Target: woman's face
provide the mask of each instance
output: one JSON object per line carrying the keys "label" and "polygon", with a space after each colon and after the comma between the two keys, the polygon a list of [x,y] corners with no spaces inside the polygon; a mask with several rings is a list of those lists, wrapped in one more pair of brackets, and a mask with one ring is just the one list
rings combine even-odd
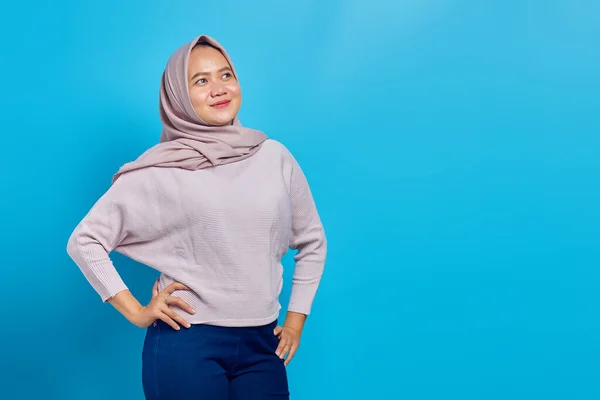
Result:
{"label": "woman's face", "polygon": [[209,125],[221,126],[230,124],[238,112],[241,104],[241,91],[240,86],[223,54],[215,48],[207,46],[201,46],[192,48],[189,59],[188,72],[188,86],[191,102],[198,116]]}

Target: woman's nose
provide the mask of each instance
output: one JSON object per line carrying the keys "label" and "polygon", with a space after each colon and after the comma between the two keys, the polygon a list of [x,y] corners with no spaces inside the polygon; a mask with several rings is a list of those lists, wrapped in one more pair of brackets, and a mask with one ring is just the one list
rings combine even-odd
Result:
{"label": "woman's nose", "polygon": [[221,84],[215,84],[211,89],[211,94],[213,97],[225,94],[225,89],[223,85]]}

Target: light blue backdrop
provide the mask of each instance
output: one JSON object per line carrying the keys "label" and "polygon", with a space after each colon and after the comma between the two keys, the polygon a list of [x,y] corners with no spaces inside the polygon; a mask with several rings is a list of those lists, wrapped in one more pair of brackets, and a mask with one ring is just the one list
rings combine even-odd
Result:
{"label": "light blue backdrop", "polygon": [[[13,2],[0,12],[2,92],[0,108],[2,134],[2,270],[0,348],[0,399],[141,399],[140,354],[144,331],[132,326],[94,293],[64,249],[71,230],[108,186],[115,169],[158,141],[160,130],[157,98],[160,75],[172,50],[204,32],[221,40],[233,57],[244,89],[243,124],[263,130],[292,149],[307,174],[329,237],[330,257],[300,351],[288,369],[293,399],[421,399],[425,400],[470,399],[600,399],[600,185],[600,8],[597,1],[429,1],[355,0],[335,1],[68,1]],[[139,299],[148,300],[154,272],[115,253],[114,261]],[[287,305],[292,258],[286,255],[286,287],[282,302]]]}

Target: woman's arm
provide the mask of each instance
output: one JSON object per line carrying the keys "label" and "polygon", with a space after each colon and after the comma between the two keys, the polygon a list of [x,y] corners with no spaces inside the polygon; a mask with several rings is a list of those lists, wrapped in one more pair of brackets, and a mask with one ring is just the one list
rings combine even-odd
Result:
{"label": "woman's arm", "polygon": [[93,206],[71,234],[67,246],[67,252],[83,273],[88,281],[104,301],[112,305],[131,322],[140,327],[149,326],[155,319],[161,319],[175,327],[174,320],[185,326],[190,325],[177,314],[170,310],[166,305],[177,305],[191,311],[191,307],[178,298],[167,299],[174,289],[171,287],[164,289],[160,296],[154,297],[148,306],[143,307],[130,292],[115,268],[109,256],[110,252],[119,246],[151,240],[157,233],[143,220],[150,214],[149,201],[144,195],[147,191],[142,189],[140,181],[135,178],[135,174],[123,174]]}
{"label": "woman's arm", "polygon": [[114,308],[118,311],[128,320],[136,325],[138,325],[135,320],[143,306],[141,304],[132,294],[129,290],[123,290],[107,300]]}
{"label": "woman's arm", "polygon": [[139,183],[126,173],[100,197],[72,232],[67,243],[67,252],[80,269],[93,288],[101,297],[102,301],[106,301],[120,292],[128,289],[118,273],[109,257],[109,253],[122,244],[132,244],[149,234],[139,227],[144,227],[140,215],[144,212],[143,208],[144,204],[139,188]]}
{"label": "woman's arm", "polygon": [[[307,180],[301,168],[292,155],[289,153],[290,177],[289,187],[292,210],[292,231],[290,243],[290,248],[298,251],[294,258],[295,264],[290,302],[287,311],[307,315],[309,315],[324,269],[327,252],[327,242],[324,230]],[[298,318],[291,315],[290,323],[298,323]]]}
{"label": "woman's arm", "polygon": [[290,248],[298,251],[294,258],[295,264],[292,286],[292,291],[287,313],[283,327],[277,327],[274,333],[281,339],[276,354],[285,361],[286,366],[290,362],[298,348],[305,322],[309,314],[323,273],[327,250],[327,243],[323,227],[305,175],[292,155],[288,151],[287,167],[289,171],[289,189],[292,208],[292,232],[290,244]]}

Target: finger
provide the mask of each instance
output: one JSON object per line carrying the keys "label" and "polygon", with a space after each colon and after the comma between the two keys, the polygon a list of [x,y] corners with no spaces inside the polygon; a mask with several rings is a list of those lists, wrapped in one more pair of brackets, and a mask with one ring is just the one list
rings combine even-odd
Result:
{"label": "finger", "polygon": [[167,294],[172,294],[174,291],[179,290],[191,290],[189,287],[181,283],[177,282],[173,282],[164,289],[163,292]]}
{"label": "finger", "polygon": [[182,299],[178,297],[174,296],[168,296],[167,295],[166,300],[167,305],[171,306],[176,306],[186,311],[191,314],[195,314],[195,310],[186,302]]}
{"label": "finger", "polygon": [[275,336],[279,336],[283,329],[281,326],[276,326],[274,330],[274,334]]}
{"label": "finger", "polygon": [[289,351],[289,353],[284,363],[285,367],[286,366],[290,363],[294,356],[299,346],[295,343],[293,343]]}
{"label": "finger", "polygon": [[152,297],[158,296],[159,292],[159,280],[157,279],[154,284],[152,290]]}
{"label": "finger", "polygon": [[281,339],[279,344],[277,348],[275,353],[279,358],[283,359],[283,351],[287,344],[287,339]]}
{"label": "finger", "polygon": [[176,330],[180,330],[180,327],[174,320],[164,313],[161,313],[157,318],[163,321],[169,325],[174,329]]}
{"label": "finger", "polygon": [[173,320],[185,327],[188,328],[191,326],[189,322],[181,316],[174,311],[169,309],[163,311],[164,315],[165,314]]}
{"label": "finger", "polygon": [[283,349],[281,356],[282,359],[285,359],[287,356],[291,348],[292,344],[292,342],[290,341],[288,341]]}

